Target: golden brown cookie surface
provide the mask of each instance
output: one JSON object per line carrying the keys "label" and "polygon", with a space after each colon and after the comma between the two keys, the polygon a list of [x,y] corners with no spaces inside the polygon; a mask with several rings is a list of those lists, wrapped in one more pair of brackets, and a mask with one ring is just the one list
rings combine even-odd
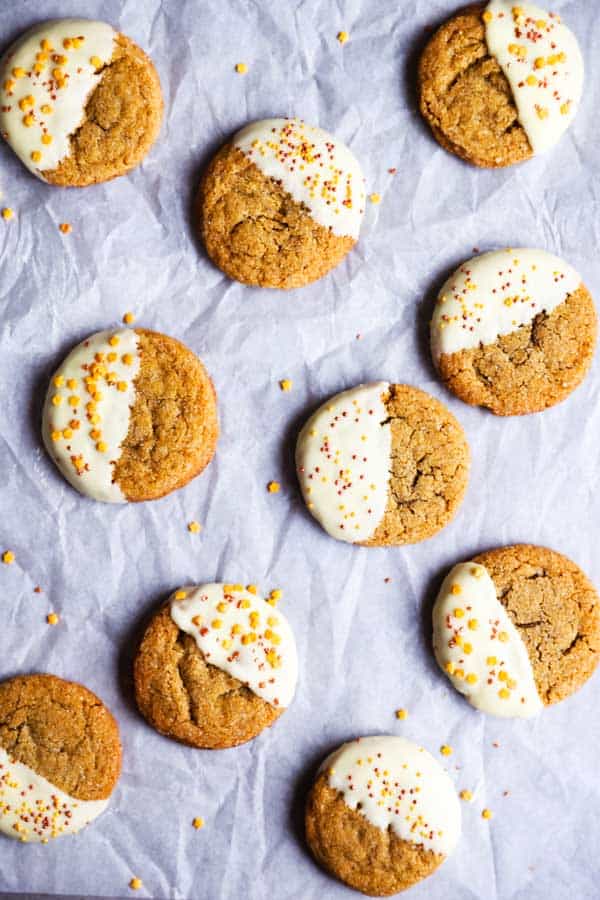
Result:
{"label": "golden brown cookie surface", "polygon": [[500,167],[522,162],[532,156],[532,150],[525,132],[519,121],[511,88],[499,64],[488,52],[482,15],[485,7],[482,3],[468,7],[458,13],[440,27],[429,41],[421,57],[419,68],[419,88],[421,113],[430,126],[437,141],[446,149],[473,164],[485,167]]}
{"label": "golden brown cookie surface", "polygon": [[496,549],[481,554],[473,560],[487,569],[496,587],[497,594],[525,643],[531,662],[538,693],[545,705],[558,702],[578,690],[593,673],[600,658],[600,601],[593,585],[575,563],[553,550],[530,545],[515,545]]}
{"label": "golden brown cookie surface", "polygon": [[49,675],[28,675],[15,677],[0,683],[0,745],[13,760],[28,767],[73,797],[83,801],[101,800],[109,797],[115,786],[121,770],[121,747],[117,725],[113,717],[97,696],[81,685]]}
{"label": "golden brown cookie surface", "polygon": [[128,37],[118,33],[111,61],[103,67],[101,81],[88,98],[82,122],[70,139],[70,155],[61,161],[56,169],[43,171],[45,180],[59,186],[81,187],[109,180],[126,173],[143,161],[158,135],[163,115],[163,102],[159,78],[151,59]]}
{"label": "golden brown cookie surface", "polygon": [[236,746],[250,740],[275,721],[283,711],[261,698],[243,683],[219,667],[208,663],[193,637],[179,628],[171,616],[170,606],[166,605],[155,615],[145,632],[136,657],[134,671],[136,698],[139,709],[151,725],[162,734],[194,747],[209,749],[220,749]]}
{"label": "golden brown cookie surface", "polygon": [[433,536],[451,521],[462,501],[467,487],[470,462],[470,451],[463,429],[453,415],[440,401],[423,391],[408,385],[392,384],[384,401],[391,429],[391,461],[387,504],[384,516],[371,538],[364,543],[368,546],[383,546],[415,543]]}
{"label": "golden brown cookie surface", "polygon": [[500,337],[493,343],[440,356],[438,366],[442,379],[453,393],[467,403],[486,407],[497,415],[521,415],[541,411],[563,401],[582,382],[590,367],[596,344],[597,318],[593,299],[585,286],[581,285],[559,306],[549,313],[541,312],[528,324],[521,325],[517,330]]}

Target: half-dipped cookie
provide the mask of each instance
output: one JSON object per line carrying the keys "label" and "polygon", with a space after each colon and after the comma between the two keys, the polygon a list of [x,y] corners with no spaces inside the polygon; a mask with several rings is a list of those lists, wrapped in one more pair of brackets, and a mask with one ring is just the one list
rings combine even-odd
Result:
{"label": "half-dipped cookie", "polygon": [[458,421],[437,399],[416,388],[406,385],[378,382],[361,385],[332,397],[311,416],[299,435],[296,448],[296,466],[303,497],[310,512],[330,535],[342,541],[370,546],[398,545],[418,542],[432,536],[450,522],[462,501],[467,486],[470,455],[465,435]]}
{"label": "half-dipped cookie", "polygon": [[254,586],[215,583],[180,588],[154,616],[145,632],[135,660],[134,673],[136,698],[139,709],[150,724],[159,732],[181,742],[198,748],[219,749],[236,746],[249,740],[274,723],[293,701],[298,675],[296,645],[291,627],[281,612],[273,607],[274,599],[262,599]]}
{"label": "half-dipped cookie", "polygon": [[262,119],[243,128],[217,154],[210,163],[201,182],[197,204],[198,228],[210,258],[229,277],[249,285],[285,289],[303,286],[321,277],[341,261],[357,241],[365,206],[364,180],[359,164],[349,149],[334,136],[299,119]]}
{"label": "half-dipped cookie", "polygon": [[94,499],[109,502],[141,501],[157,499],[185,485],[205,468],[214,455],[218,434],[217,404],[213,384],[202,363],[192,351],[175,339],[153,331],[123,328],[94,334],[73,349],[52,377],[44,406],[42,429],[44,442],[49,454],[65,478],[80,492]]}
{"label": "half-dipped cookie", "polygon": [[594,672],[600,659],[600,600],[594,586],[573,562],[555,551],[531,545],[515,545],[489,551],[454,567],[444,581],[433,609],[433,647],[437,662],[455,687],[478,709],[494,715],[506,717],[530,717],[541,711],[544,706],[563,700],[582,686]]}

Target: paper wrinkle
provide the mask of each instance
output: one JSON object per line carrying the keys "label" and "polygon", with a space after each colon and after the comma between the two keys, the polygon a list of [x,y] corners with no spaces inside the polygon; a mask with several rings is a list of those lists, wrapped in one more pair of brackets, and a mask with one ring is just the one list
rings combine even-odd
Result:
{"label": "paper wrinkle", "polygon": [[[410,891],[410,900],[556,900],[565,883],[578,900],[596,897],[596,835],[600,830],[597,778],[599,675],[568,701],[544,710],[536,721],[488,722],[448,685],[431,654],[430,609],[444,575],[454,564],[495,546],[522,540],[549,546],[571,557],[600,586],[600,564],[595,541],[600,513],[598,361],[573,397],[545,413],[505,420],[460,403],[439,384],[428,354],[428,326],[435,296],[452,270],[475,253],[508,246],[537,246],[570,261],[595,297],[600,296],[599,80],[589,76],[574,124],[550,153],[512,169],[493,171],[467,166],[438,147],[419,117],[415,99],[415,63],[427,32],[457,10],[457,0],[261,2],[89,0],[84,15],[109,22],[138,42],[157,64],[165,96],[165,119],[159,139],[143,165],[125,178],[74,192],[39,184],[1,144],[0,204],[16,210],[12,222],[0,221],[0,385],[1,547],[17,554],[13,566],[0,566],[3,624],[0,630],[0,676],[46,670],[81,682],[97,693],[118,718],[124,745],[123,775],[106,813],[79,835],[36,848],[0,840],[0,891],[123,897],[134,874],[142,879],[147,897],[193,900],[348,900],[349,890],[320,871],[303,843],[303,801],[320,760],[359,734],[398,733],[436,753],[443,742],[454,748],[446,763],[457,788],[473,790],[474,802],[461,805],[464,832],[454,855],[426,882]],[[216,384],[222,430],[216,457],[201,477],[163,501],[114,508],[80,497],[55,470],[42,447],[39,417],[48,380],[70,348],[94,331],[119,327],[130,309],[139,325],[174,335],[200,356]],[[200,174],[211,154],[249,120],[295,114],[333,133],[350,147],[380,205],[368,204],[358,244],[339,268],[311,286],[286,293],[248,288],[228,280],[207,260],[193,229],[192,208]],[[379,380],[412,384],[443,400],[464,427],[473,454],[469,490],[453,524],[420,545],[390,549],[346,546],[327,536],[304,509],[292,464],[298,429],[325,399],[358,383]],[[142,623],[181,584],[215,580],[284,589],[281,608],[293,627],[298,646],[299,682],[293,705],[251,744],[221,752],[191,750],[156,734],[136,712],[131,689],[131,660]],[[590,72],[600,41],[600,20],[583,0],[552,4],[578,36]],[[36,21],[57,15],[56,3],[36,3],[3,5],[2,47]],[[203,524],[199,535],[187,533],[191,519]],[[281,482],[280,494],[267,494],[270,480]],[[61,221],[74,225],[70,236],[57,231]],[[335,37],[341,29],[351,37],[342,48]],[[45,624],[52,610],[61,616],[58,626]],[[488,824],[479,815],[486,805],[495,815]],[[277,385],[285,377],[294,383],[286,394]],[[234,73],[237,61],[249,65],[247,75]],[[197,815],[207,824],[197,832],[190,823]],[[408,709],[407,721],[395,719],[397,708]]]}

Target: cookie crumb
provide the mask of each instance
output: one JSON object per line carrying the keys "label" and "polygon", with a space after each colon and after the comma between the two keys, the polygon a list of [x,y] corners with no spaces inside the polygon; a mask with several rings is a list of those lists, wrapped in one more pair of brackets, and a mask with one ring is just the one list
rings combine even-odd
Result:
{"label": "cookie crumb", "polygon": [[349,34],[345,31],[341,30],[343,31],[338,32],[337,37],[336,35],[338,42],[342,45],[344,45],[349,39]]}
{"label": "cookie crumb", "polygon": [[2,562],[7,565],[12,564],[15,560],[15,554],[10,550],[6,550],[2,555]]}
{"label": "cookie crumb", "polygon": [[384,584],[389,584],[391,582],[391,578],[389,577],[384,578]]}
{"label": "cookie crumb", "polygon": [[2,209],[2,213],[1,214],[3,219],[7,221],[13,218],[14,214],[12,208],[8,207]]}
{"label": "cookie crumb", "polygon": [[278,493],[280,490],[280,483],[276,481],[272,481],[268,483],[267,488],[269,493]]}
{"label": "cookie crumb", "polygon": [[41,586],[38,585],[34,587],[34,593],[39,594],[43,593],[42,592],[42,590]]}
{"label": "cookie crumb", "polygon": [[281,390],[285,392],[289,392],[291,390],[292,386],[292,381],[289,379],[282,379],[284,380],[280,380],[279,385]]}
{"label": "cookie crumb", "polygon": [[248,69],[248,65],[242,62],[238,62],[235,67],[235,71],[239,74],[243,74],[247,73]]}
{"label": "cookie crumb", "polygon": [[467,789],[463,789],[465,790],[461,790],[459,795],[460,799],[464,801],[469,802],[473,799],[473,795],[471,791]]}
{"label": "cookie crumb", "polygon": [[129,324],[133,323],[135,319],[135,315],[132,312],[128,311],[123,316],[123,323],[128,324]]}
{"label": "cookie crumb", "polygon": [[408,716],[408,714],[407,710],[402,708],[403,709],[400,709],[396,710],[396,718],[400,720],[406,720]]}
{"label": "cookie crumb", "polygon": [[199,817],[195,817],[192,822],[193,826],[196,830],[203,828],[205,823],[204,822],[203,818]]}
{"label": "cookie crumb", "polygon": [[141,879],[137,877],[133,877],[130,881],[129,883],[129,887],[133,890],[139,890],[143,885]]}
{"label": "cookie crumb", "polygon": [[376,205],[380,203],[381,201],[381,195],[378,193],[373,193],[369,195],[369,199],[371,203]]}
{"label": "cookie crumb", "polygon": [[50,625],[54,625],[58,624],[59,620],[59,616],[56,613],[52,612],[47,615],[46,619],[48,624]]}
{"label": "cookie crumb", "polygon": [[388,169],[388,173],[392,175],[394,175],[397,173],[397,169],[394,167]]}
{"label": "cookie crumb", "polygon": [[490,820],[493,816],[493,815],[492,811],[488,808],[484,808],[482,811],[481,815],[483,819]]}
{"label": "cookie crumb", "polygon": [[440,748],[440,753],[445,756],[449,756],[453,753],[453,749],[451,746],[447,745],[442,745]]}
{"label": "cookie crumb", "polygon": [[71,233],[72,229],[72,225],[69,223],[64,222],[59,224],[59,229],[63,234],[67,234]]}
{"label": "cookie crumb", "polygon": [[195,534],[200,532],[202,527],[199,522],[193,520],[188,523],[187,527],[189,532]]}

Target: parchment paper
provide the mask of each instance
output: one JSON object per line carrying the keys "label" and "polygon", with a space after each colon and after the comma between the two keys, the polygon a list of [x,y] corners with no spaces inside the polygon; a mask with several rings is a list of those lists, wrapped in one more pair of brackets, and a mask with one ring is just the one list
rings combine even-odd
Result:
{"label": "parchment paper", "polygon": [[[110,21],[151,53],[163,81],[166,115],[160,139],[142,167],[115,182],[82,190],[60,190],[33,180],[5,145],[0,148],[2,204],[15,208],[16,219],[0,223],[1,381],[0,431],[1,545],[17,554],[13,566],[1,566],[0,677],[45,670],[82,682],[98,693],[119,718],[124,748],[124,772],[108,812],[82,834],[43,846],[0,840],[0,891],[124,896],[134,874],[145,884],[137,896],[231,900],[344,898],[351,892],[316,868],[302,841],[303,800],[319,760],[342,741],[368,733],[401,733],[437,753],[442,742],[455,748],[447,763],[458,787],[475,791],[474,803],[463,805],[463,837],[455,854],[434,877],[410,892],[413,900],[550,900],[599,897],[600,821],[598,776],[600,677],[534,722],[496,721],[471,710],[434,666],[429,643],[431,602],[447,568],[485,548],[519,540],[547,545],[570,555],[600,586],[598,437],[600,432],[599,364],[569,401],[541,415],[503,420],[455,401],[434,377],[426,346],[432,298],[449,272],[478,248],[537,245],[567,258],[598,294],[600,84],[595,72],[600,35],[596,3],[556,1],[555,7],[579,35],[588,71],[582,108],[571,131],[550,155],[504,171],[477,171],[438,148],[415,111],[415,65],[427,31],[454,11],[455,0],[193,0],[0,2],[2,46],[36,20],[78,14]],[[162,502],[114,507],[81,498],[59,476],[41,448],[39,416],[48,376],[72,345],[94,331],[117,324],[131,308],[138,324],[178,336],[205,360],[219,393],[222,433],[216,458],[204,475]],[[337,270],[311,287],[285,293],[250,289],[227,280],[210,264],[193,236],[190,207],[203,164],[233,130],[258,117],[297,114],[349,142],[382,204],[369,206],[358,246]],[[403,549],[357,549],[328,538],[305,512],[292,469],[293,442],[301,421],[328,395],[371,378],[414,383],[445,401],[465,427],[474,456],[468,495],[455,521],[433,540]],[[185,748],[154,733],[134,710],[131,687],[131,653],[143,619],[179,584],[215,579],[284,588],[282,606],[297,635],[302,674],[294,704],[272,729],[240,749],[207,753]],[[186,532],[192,518],[204,525],[200,536]],[[265,491],[271,478],[283,484],[278,496]],[[290,394],[279,391],[281,377],[294,381]],[[60,625],[46,625],[48,611],[59,612]],[[341,28],[351,36],[344,48],[335,39]],[[399,706],[410,711],[405,723],[393,716]],[[73,234],[61,236],[59,222],[71,222]],[[490,824],[480,818],[484,805],[494,810]],[[190,825],[196,815],[207,821],[201,832]],[[234,72],[237,61],[250,66],[245,77]]]}

